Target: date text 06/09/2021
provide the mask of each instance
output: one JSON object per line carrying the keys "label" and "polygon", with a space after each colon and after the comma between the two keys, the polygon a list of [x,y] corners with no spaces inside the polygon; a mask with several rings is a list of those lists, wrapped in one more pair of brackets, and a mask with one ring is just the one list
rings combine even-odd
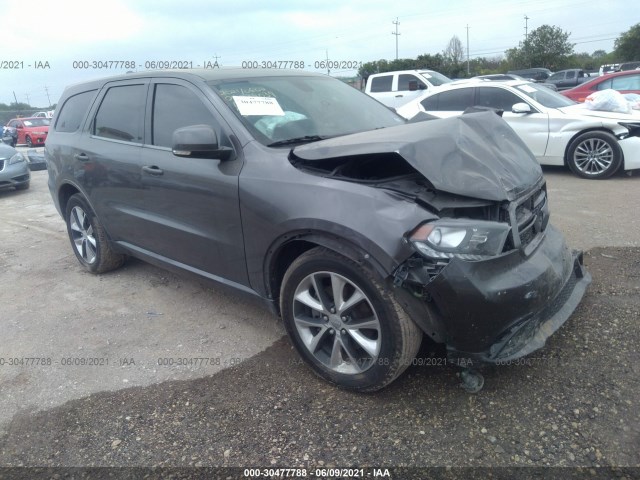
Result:
{"label": "date text 06/09/2021", "polygon": [[390,470],[385,468],[328,468],[323,467],[319,468],[277,468],[245,468],[243,471],[243,477],[248,478],[293,478],[297,479],[302,478],[342,479],[349,478],[392,478]]}

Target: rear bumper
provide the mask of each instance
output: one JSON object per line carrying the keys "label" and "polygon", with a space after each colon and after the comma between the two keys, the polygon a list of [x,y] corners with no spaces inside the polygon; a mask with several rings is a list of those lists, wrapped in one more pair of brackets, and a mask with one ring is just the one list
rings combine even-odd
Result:
{"label": "rear bumper", "polygon": [[427,300],[402,294],[396,295],[413,319],[429,335],[446,344],[449,358],[482,363],[497,363],[522,357],[542,347],[548,337],[564,324],[580,302],[591,279],[582,264],[582,254],[567,247],[561,234],[549,225],[536,249],[527,257],[520,249],[486,261],[471,262],[454,259],[424,288]]}

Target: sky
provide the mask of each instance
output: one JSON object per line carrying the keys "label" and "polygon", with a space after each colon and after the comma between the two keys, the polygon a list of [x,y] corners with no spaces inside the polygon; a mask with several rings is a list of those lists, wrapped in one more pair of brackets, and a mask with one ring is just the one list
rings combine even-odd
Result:
{"label": "sky", "polygon": [[640,21],[640,9],[634,0],[452,0],[393,1],[385,0],[280,0],[262,1],[236,0],[229,1],[203,0],[44,0],[25,8],[24,1],[0,0],[0,103],[24,102],[43,107],[56,102],[66,86],[88,79],[120,74],[130,70],[140,71],[159,66],[157,62],[181,62],[188,66],[260,66],[278,62],[280,66],[303,65],[305,70],[327,72],[325,61],[338,62],[337,68],[331,68],[331,75],[351,75],[361,62],[395,58],[397,40],[399,58],[414,58],[419,55],[441,53],[455,34],[465,46],[469,32],[469,57],[495,57],[524,40],[525,22],[529,32],[545,24],[556,26],[569,33],[576,52],[613,51],[614,39]]}

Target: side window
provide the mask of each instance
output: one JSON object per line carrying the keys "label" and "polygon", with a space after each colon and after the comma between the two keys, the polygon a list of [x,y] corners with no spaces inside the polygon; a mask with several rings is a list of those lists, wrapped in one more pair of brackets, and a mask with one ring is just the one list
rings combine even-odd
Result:
{"label": "side window", "polygon": [[74,132],[78,130],[92,100],[96,94],[96,90],[92,90],[69,97],[60,110],[58,114],[55,126],[55,130],[59,132]]}
{"label": "side window", "polygon": [[421,103],[421,104],[426,111],[437,111],[438,109],[438,99],[439,95],[435,95],[424,99]]}
{"label": "side window", "polygon": [[376,77],[372,79],[371,88],[370,92],[390,92],[392,88],[393,75],[386,75],[382,76]]}
{"label": "side window", "polygon": [[438,99],[437,111],[463,111],[474,104],[474,88],[462,88],[459,89],[443,92],[437,95]]}
{"label": "side window", "polygon": [[624,76],[618,77],[611,79],[611,88],[618,90],[640,90],[640,75],[626,75]]}
{"label": "side window", "polygon": [[556,81],[564,79],[565,72],[560,72],[552,75],[548,78],[551,81]]}
{"label": "side window", "polygon": [[576,78],[576,72],[574,71],[570,71],[566,72],[566,78],[568,79],[572,79]]}
{"label": "side window", "polygon": [[136,143],[142,143],[143,139],[145,106],[147,85],[127,85],[113,87],[109,89],[103,99],[95,118],[93,133],[101,137]]}
{"label": "side window", "polygon": [[409,86],[409,82],[413,81],[417,82],[417,89],[423,89],[421,90],[428,89],[424,82],[420,80],[420,79],[413,75],[407,74],[401,74],[398,78],[398,91],[408,91],[410,90]]}
{"label": "side window", "polygon": [[476,105],[504,110],[506,112],[510,112],[513,105],[523,101],[513,93],[501,88],[482,87],[478,87],[476,91]]}
{"label": "side window", "polygon": [[608,79],[602,82],[597,85],[597,90],[603,90],[612,88],[612,79]]}
{"label": "side window", "polygon": [[18,123],[18,122],[14,120],[10,122],[9,121],[9,126],[15,128],[17,127]]}
{"label": "side window", "polygon": [[158,146],[172,148],[173,131],[179,128],[191,125],[208,124],[215,130],[219,131],[218,124],[211,113],[194,93],[184,86],[169,84],[157,84],[155,88],[152,127],[152,144]]}

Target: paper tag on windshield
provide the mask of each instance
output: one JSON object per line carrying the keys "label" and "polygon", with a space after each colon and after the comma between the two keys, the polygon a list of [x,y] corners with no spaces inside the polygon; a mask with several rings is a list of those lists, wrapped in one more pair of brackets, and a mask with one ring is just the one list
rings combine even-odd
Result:
{"label": "paper tag on windshield", "polygon": [[284,112],[275,98],[271,97],[245,96],[232,96],[233,99],[241,115],[245,116],[252,115],[284,116]]}

